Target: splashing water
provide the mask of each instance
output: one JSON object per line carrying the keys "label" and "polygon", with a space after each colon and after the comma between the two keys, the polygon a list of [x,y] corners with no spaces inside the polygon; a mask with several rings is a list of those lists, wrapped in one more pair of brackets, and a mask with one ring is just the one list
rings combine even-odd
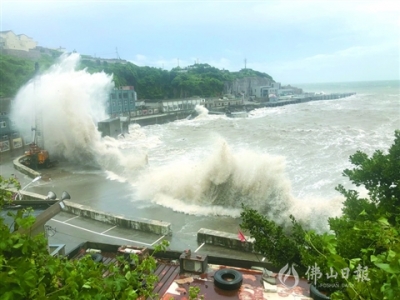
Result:
{"label": "splashing water", "polygon": [[240,216],[241,204],[247,205],[283,226],[289,225],[289,215],[292,214],[307,227],[323,230],[327,229],[326,218],[335,215],[340,215],[341,199],[337,198],[329,201],[308,200],[308,209],[303,209],[304,202],[294,199],[291,193],[291,184],[285,174],[285,158],[278,156],[273,156],[248,150],[232,151],[225,140],[219,139],[209,156],[199,161],[193,161],[183,158],[174,161],[167,165],[150,168],[142,173],[137,184],[137,199],[149,199],[159,205],[165,206],[180,212],[201,215],[222,215],[236,217]]}
{"label": "splashing water", "polygon": [[[281,156],[275,156],[246,149],[231,149],[226,140],[219,138],[215,144],[207,140],[207,133],[220,127],[230,131],[239,122],[208,115],[208,110],[202,106],[196,106],[196,126],[191,125],[194,121],[184,120],[175,126],[187,126],[191,133],[185,136],[189,139],[196,131],[196,139],[201,140],[196,151],[202,152],[201,157],[194,158],[186,155],[194,151],[183,144],[173,153],[163,153],[158,160],[166,165],[147,163],[147,152],[150,151],[150,162],[154,159],[152,155],[163,148],[163,135],[155,129],[156,134],[150,137],[146,135],[149,131],[134,125],[130,127],[131,133],[124,139],[117,140],[109,137],[102,138],[96,127],[98,122],[107,118],[105,107],[109,92],[113,88],[112,77],[104,73],[89,74],[86,70],[76,71],[79,60],[79,54],[62,57],[59,63],[25,85],[19,92],[13,104],[11,117],[24,136],[31,136],[31,128],[34,124],[34,112],[40,112],[42,117],[45,147],[50,153],[51,157],[60,157],[72,162],[95,165],[107,171],[107,178],[121,183],[129,182],[135,190],[135,199],[149,201],[176,211],[196,215],[221,215],[235,217],[239,217],[242,203],[251,207],[281,225],[288,225],[288,216],[292,214],[313,229],[327,230],[327,217],[339,215],[342,199],[338,197],[330,200],[313,198],[298,200],[292,195],[291,184],[285,173],[285,159]],[[205,156],[204,145],[209,142],[211,148]],[[167,125],[163,126],[169,130],[174,130]],[[170,138],[176,136],[165,133]],[[179,137],[182,141],[182,135],[179,130]]]}
{"label": "splashing water", "polygon": [[195,108],[195,110],[198,115],[196,118],[197,119],[203,118],[207,117],[209,112],[207,108],[201,105],[196,105]]}
{"label": "splashing water", "polygon": [[37,76],[20,89],[16,97],[11,110],[11,119],[15,122],[16,126],[28,143],[32,141],[27,137],[31,136],[31,129],[35,124],[35,114],[41,118],[45,148],[52,157],[63,158],[71,162],[87,164],[95,164],[105,169],[118,169],[125,168],[134,169],[144,165],[144,154],[126,156],[121,154],[119,141],[108,137],[102,139],[100,134],[97,130],[97,122],[107,118],[105,104],[109,93],[114,86],[111,76],[102,72],[91,74],[84,70],[76,70],[80,57],[77,53],[60,57],[60,61],[43,74]]}

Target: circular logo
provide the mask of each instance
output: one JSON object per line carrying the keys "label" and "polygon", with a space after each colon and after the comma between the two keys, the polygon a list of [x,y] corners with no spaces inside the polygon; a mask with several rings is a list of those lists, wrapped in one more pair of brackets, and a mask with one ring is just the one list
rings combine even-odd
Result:
{"label": "circular logo", "polygon": [[[291,266],[291,268],[289,268],[289,264],[287,264],[279,271],[278,278],[281,284],[285,286],[286,288],[291,289],[296,287],[299,283],[299,277],[297,272],[294,267],[295,266]],[[288,279],[290,276],[294,277],[294,284],[290,285],[287,284]]]}

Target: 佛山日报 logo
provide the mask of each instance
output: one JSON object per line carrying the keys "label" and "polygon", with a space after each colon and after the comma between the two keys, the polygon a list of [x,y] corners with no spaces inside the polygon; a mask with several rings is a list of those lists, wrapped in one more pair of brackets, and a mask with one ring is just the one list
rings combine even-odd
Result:
{"label": "\u4f5b\u5c71\u65e5\u62a5 logo", "polygon": [[[289,264],[287,264],[279,271],[278,278],[278,279],[282,285],[289,289],[295,288],[299,283],[299,277],[297,272],[294,267],[294,266],[289,267]],[[290,284],[288,279],[291,275],[294,279],[294,284],[293,282],[292,284],[290,279]]]}

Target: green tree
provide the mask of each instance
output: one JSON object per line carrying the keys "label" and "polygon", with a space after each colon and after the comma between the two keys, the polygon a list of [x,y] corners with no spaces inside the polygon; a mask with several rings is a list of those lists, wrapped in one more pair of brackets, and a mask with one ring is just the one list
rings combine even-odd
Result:
{"label": "green tree", "polygon": [[[0,283],[1,299],[131,299],[137,299],[141,296],[145,298],[154,297],[153,289],[158,277],[153,273],[156,267],[156,259],[151,255],[140,261],[137,255],[130,256],[136,267],[132,268],[128,261],[118,257],[118,264],[106,265],[94,262],[89,255],[79,260],[70,260],[49,255],[47,248],[47,241],[42,234],[33,237],[29,235],[17,233],[1,216],[0,221]],[[21,210],[16,213],[8,213],[14,223],[23,228],[29,228],[35,221],[31,210]],[[16,183],[13,179],[5,180],[0,175],[0,210],[6,205],[11,203],[11,192],[3,189]],[[165,241],[156,247],[156,251],[164,250],[169,243]],[[105,273],[110,274],[104,278]]]}
{"label": "green tree", "polygon": [[[265,256],[278,267],[282,267],[287,263],[295,264],[302,275],[306,275],[304,271],[315,265],[319,267],[322,274],[338,273],[339,277],[324,280],[324,277],[318,280],[319,286],[326,283],[337,284],[331,291],[331,299],[395,299],[400,293],[400,189],[400,131],[396,129],[394,143],[390,148],[387,154],[379,150],[375,151],[371,157],[359,151],[350,157],[350,161],[356,167],[344,170],[343,175],[358,187],[363,186],[368,192],[368,198],[360,197],[359,192],[353,189],[347,190],[341,184],[336,188],[345,198],[343,205],[343,213],[340,217],[328,219],[331,233],[319,234],[312,231],[305,231],[292,216],[292,227],[287,233],[281,226],[250,209],[245,207],[242,213],[242,222],[241,227],[248,230],[255,239],[255,249]],[[349,272],[349,278],[344,278],[339,275],[346,268]]]}
{"label": "green tree", "polygon": [[48,54],[42,54],[39,59],[34,60],[8,55],[1,53],[0,56],[0,97],[11,97],[15,96],[19,89],[31,79],[32,79],[35,74],[35,62],[39,62],[40,71],[42,72],[50,67],[54,63],[61,53],[57,51],[53,50]]}
{"label": "green tree", "polygon": [[[112,75],[116,87],[129,85],[134,86],[138,94],[138,99],[145,99],[151,101],[168,98],[178,98],[195,96],[206,97],[217,97],[222,96],[225,82],[239,78],[250,77],[259,77],[273,79],[268,74],[248,69],[243,69],[238,72],[230,72],[227,70],[220,70],[207,64],[196,64],[183,68],[177,67],[169,71],[158,68],[145,66],[140,67],[130,62],[123,61],[119,62],[109,62],[86,55],[81,55],[81,59],[79,67],[80,70],[85,69],[90,73],[101,72]],[[35,61],[16,57],[8,55],[0,54],[0,97],[13,97],[22,86],[34,76],[34,67]],[[46,50],[37,61],[39,63],[41,72],[47,70],[56,60],[62,53],[54,50]]]}

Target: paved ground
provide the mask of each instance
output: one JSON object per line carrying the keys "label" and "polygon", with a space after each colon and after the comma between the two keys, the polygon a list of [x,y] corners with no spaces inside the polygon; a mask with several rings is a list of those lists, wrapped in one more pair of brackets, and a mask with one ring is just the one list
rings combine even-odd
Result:
{"label": "paved ground", "polygon": [[[47,223],[49,243],[54,244],[66,244],[66,253],[81,243],[88,241],[108,243],[119,245],[123,244],[151,246],[163,239],[170,241],[170,249],[179,251],[187,249],[203,254],[217,255],[254,260],[260,259],[255,254],[232,250],[216,246],[197,244],[197,230],[202,227],[217,230],[222,226],[232,232],[237,231],[237,223],[221,218],[212,219],[185,215],[180,213],[171,212],[162,207],[158,208],[153,207],[146,210],[138,210],[132,211],[132,218],[138,217],[153,218],[150,216],[163,216],[164,220],[172,223],[173,236],[162,236],[129,229],[124,229],[93,220],[80,217],[64,212],[60,213]],[[43,179],[32,185],[32,191],[45,195],[50,190],[55,191],[57,195],[61,195],[62,187],[66,187],[73,197],[74,202],[92,206],[96,209],[105,211],[123,193],[129,193],[129,189],[117,187],[108,181],[99,184],[99,179],[94,176],[85,175],[84,179],[77,174],[71,174],[65,175],[63,170],[52,169],[51,171],[47,171]],[[8,178],[12,174],[16,174],[23,187],[31,182],[31,178],[18,172],[13,168],[12,159],[23,153],[2,154],[0,158],[0,175]],[[118,209],[125,213],[129,206],[128,201],[118,204]],[[226,222],[225,226],[220,224]],[[49,181],[49,177],[54,178]]]}
{"label": "paved ground", "polygon": [[[81,243],[88,241],[106,243],[120,245],[130,245],[151,247],[163,240],[168,240],[170,243],[170,249],[175,250],[183,250],[188,249],[184,243],[180,242],[179,238],[174,238],[174,236],[161,236],[130,229],[126,229],[73,215],[65,212],[61,212],[46,224],[48,238],[50,244],[66,244],[66,252],[69,252]],[[251,253],[233,250],[222,247],[202,244],[190,250],[202,254],[208,254],[239,258],[257,261],[262,258]]]}

